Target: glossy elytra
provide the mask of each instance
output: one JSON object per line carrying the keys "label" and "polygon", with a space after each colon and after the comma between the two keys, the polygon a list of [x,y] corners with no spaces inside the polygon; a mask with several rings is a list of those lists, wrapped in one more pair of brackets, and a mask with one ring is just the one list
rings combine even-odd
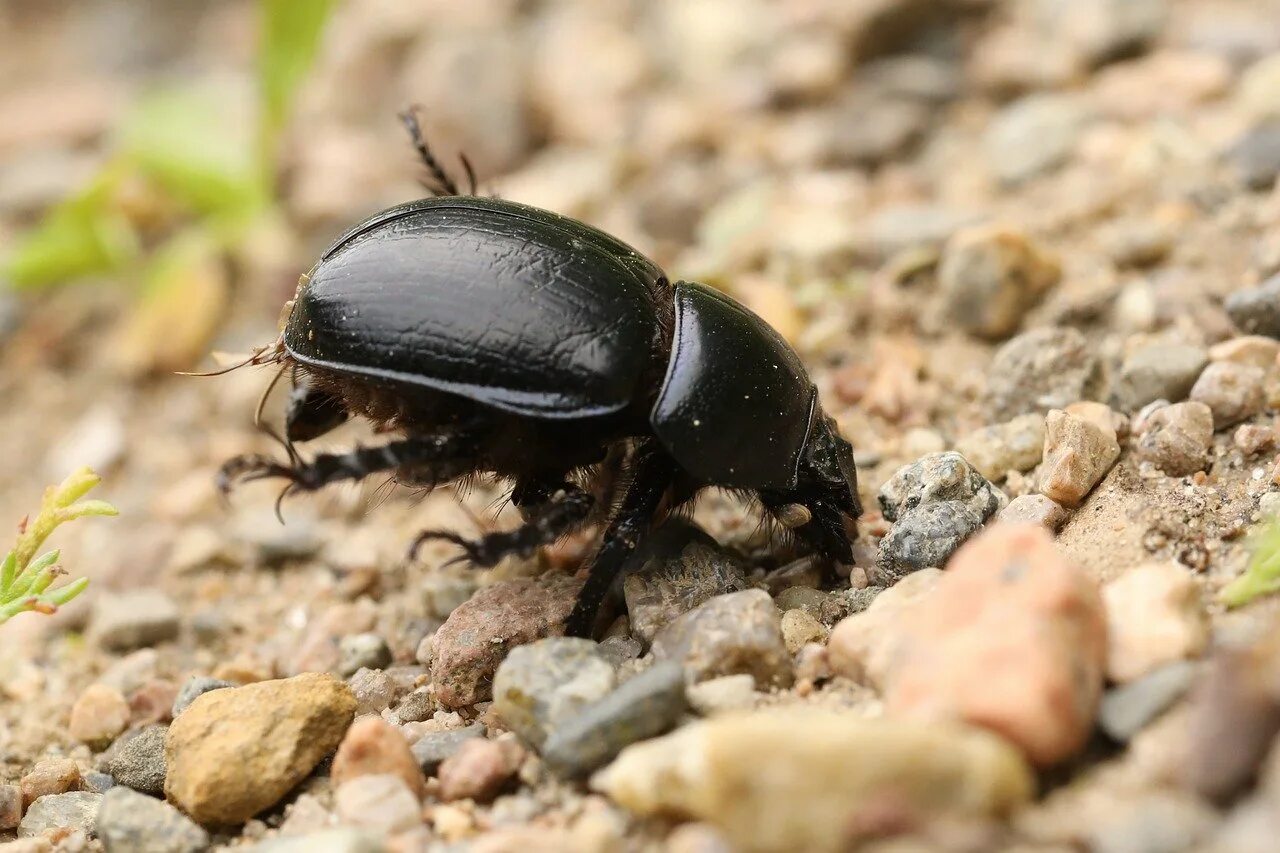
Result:
{"label": "glossy elytra", "polygon": [[[861,511],[851,448],[819,405],[814,385],[794,351],[769,325],[734,300],[702,284],[669,280],[655,264],[616,238],[576,220],[513,202],[461,193],[430,153],[411,114],[404,118],[434,182],[434,196],[380,212],[341,236],[302,280],[285,316],[281,338],[251,360],[290,367],[295,382],[286,417],[288,461],[244,455],[223,466],[222,483],[271,477],[287,480],[286,494],[388,471],[401,483],[429,488],[473,474],[492,475],[512,483],[512,501],[525,518],[521,527],[468,540],[451,532],[424,532],[413,546],[433,537],[455,542],[473,565],[492,566],[508,554],[528,555],[592,520],[603,521],[604,533],[565,631],[578,637],[591,634],[605,596],[625,560],[657,519],[713,486],[748,493],[807,548],[837,562],[852,562],[850,527]],[[322,435],[352,417],[364,418],[398,437],[384,445],[303,459],[292,446]]]}

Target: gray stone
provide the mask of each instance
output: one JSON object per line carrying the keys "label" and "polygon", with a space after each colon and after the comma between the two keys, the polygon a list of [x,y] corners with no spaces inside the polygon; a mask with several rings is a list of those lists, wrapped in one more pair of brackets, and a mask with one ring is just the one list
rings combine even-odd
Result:
{"label": "gray stone", "polygon": [[1004,108],[991,122],[985,142],[988,159],[995,174],[1005,183],[1017,183],[1039,175],[1065,163],[1073,151],[1086,117],[1080,105],[1071,96],[1052,94],[1038,94],[1025,97]]}
{"label": "gray stone", "polygon": [[103,797],[97,817],[97,833],[107,853],[196,853],[209,847],[210,839],[207,833],[175,808],[164,802],[123,787],[115,787]]}
{"label": "gray stone", "polygon": [[1060,278],[1061,270],[1058,260],[1022,231],[1004,226],[987,225],[966,229],[954,235],[947,245],[938,269],[938,284],[948,320],[971,334],[988,339],[1002,339],[1016,331],[1024,316]]}
{"label": "gray stone", "polygon": [[861,589],[850,589],[845,594],[849,614],[851,615],[865,611],[874,601],[879,594],[884,591],[886,587],[876,585],[872,585]]}
{"label": "gray stone", "polygon": [[614,636],[605,638],[599,645],[599,651],[602,657],[616,668],[625,662],[637,659],[644,653],[645,647],[641,641],[631,636]]}
{"label": "gray stone", "polygon": [[265,840],[247,849],[251,853],[384,853],[387,849],[374,832],[352,828],[337,828],[295,837],[282,837]]}
{"label": "gray stone", "polygon": [[177,638],[180,625],[180,615],[176,604],[166,595],[158,590],[143,589],[119,594],[103,594],[95,603],[90,620],[90,635],[98,644],[112,651],[127,651],[153,645]]}
{"label": "gray stone", "polygon": [[1233,322],[1243,333],[1260,335],[1280,340],[1280,275],[1275,275],[1257,286],[1232,293],[1225,301],[1225,309]]}
{"label": "gray stone", "polygon": [[484,724],[478,722],[460,729],[424,734],[411,748],[415,758],[428,776],[434,775],[443,761],[456,753],[464,742],[485,737],[486,731]]}
{"label": "gray stone", "polygon": [[1003,423],[980,428],[958,440],[954,449],[983,476],[991,480],[1003,479],[1010,471],[1024,472],[1033,469],[1041,460],[1043,451],[1045,427],[1045,417],[1038,413],[1028,413]]}
{"label": "gray stone", "polygon": [[90,837],[94,836],[97,817],[103,795],[84,791],[43,796],[33,802],[28,808],[18,827],[17,834],[19,838],[36,837],[53,830],[79,831]]}
{"label": "gray stone", "polygon": [[86,790],[95,793],[104,793],[116,786],[116,780],[109,773],[93,770],[82,773],[81,782],[82,787]]}
{"label": "gray stone", "polygon": [[512,730],[534,746],[539,746],[560,723],[577,715],[581,709],[608,694],[616,684],[615,668],[600,654],[597,644],[589,640],[575,638],[553,637],[515,648],[499,667],[493,683],[494,710]]}
{"label": "gray stone", "polygon": [[981,523],[1006,504],[1007,500],[1001,491],[994,487],[958,453],[951,451],[926,455],[917,461],[899,469],[881,488],[877,495],[885,520],[897,521],[921,507],[929,504],[945,502],[958,502],[971,510]]}
{"label": "gray stone", "polygon": [[1227,155],[1243,185],[1251,190],[1262,191],[1269,190],[1275,183],[1280,171],[1280,122],[1272,121],[1264,124],[1249,131],[1235,143]]}
{"label": "gray stone", "polygon": [[1208,362],[1207,353],[1198,347],[1176,344],[1155,344],[1135,351],[1126,358],[1117,376],[1113,390],[1113,406],[1121,411],[1132,413],[1152,402],[1163,399],[1176,403],[1185,399]]}
{"label": "gray stone", "polygon": [[924,505],[902,517],[881,541],[877,564],[881,580],[891,584],[907,574],[929,567],[942,567],[950,556],[974,533],[982,526],[984,520],[966,504],[959,501],[942,501]]}
{"label": "gray stone", "polygon": [[172,717],[176,718],[200,696],[210,691],[237,687],[237,683],[205,676],[193,676],[181,688],[174,702],[172,709]]}
{"label": "gray stone", "polygon": [[675,726],[686,707],[684,671],[678,663],[669,662],[658,664],[637,675],[602,699],[584,708],[553,731],[544,744],[543,757],[550,769],[561,776],[580,777],[608,763],[624,748],[635,742],[660,735]]}
{"label": "gray stone", "polygon": [[1168,664],[1128,684],[1108,690],[1102,699],[1099,711],[1099,725],[1108,735],[1117,741],[1126,742],[1183,696],[1193,683],[1197,670],[1196,664],[1183,660]]}
{"label": "gray stone", "polygon": [[389,707],[401,696],[408,692],[387,670],[360,668],[347,680],[357,701],[357,714],[380,713]]}
{"label": "gray stone", "polygon": [[996,352],[989,371],[986,398],[994,419],[1003,421],[1028,412],[1044,412],[1056,408],[1062,409],[1082,399],[1096,399],[1101,383],[1101,364],[1095,350],[1078,330],[1067,327],[1043,327],[1027,331],[1010,340]]}
{"label": "gray stone", "polygon": [[378,670],[387,668],[392,662],[392,654],[385,640],[379,635],[371,633],[364,633],[341,637],[339,644],[340,654],[338,672],[344,678],[349,677],[362,668]]}
{"label": "gray stone", "polygon": [[793,678],[791,657],[786,649],[781,632],[779,615],[769,595],[762,590],[752,589],[715,597],[670,623],[654,639],[652,650],[657,660],[673,660],[683,663],[689,681],[699,681],[722,675],[745,673],[752,675],[760,686],[788,686]]}
{"label": "gray stone", "polygon": [[677,617],[717,595],[745,589],[747,585],[745,573],[739,561],[723,549],[709,536],[693,525],[673,520],[655,531],[628,564],[635,566],[625,578],[623,587],[632,635],[649,644],[660,629]]}
{"label": "gray stone", "polygon": [[402,722],[416,722],[429,719],[435,712],[437,708],[433,693],[426,686],[413,691],[403,698],[395,709],[396,717]]}
{"label": "gray stone", "polygon": [[146,794],[163,796],[167,769],[166,765],[165,744],[168,727],[163,725],[150,725],[131,735],[122,736],[127,739],[115,750],[107,768],[118,784]]}
{"label": "gray stone", "polygon": [[1212,410],[1203,403],[1195,400],[1156,408],[1143,418],[1135,452],[1139,459],[1151,463],[1166,474],[1173,476],[1186,476],[1205,469],[1209,463],[1209,451],[1212,444],[1214,424]]}

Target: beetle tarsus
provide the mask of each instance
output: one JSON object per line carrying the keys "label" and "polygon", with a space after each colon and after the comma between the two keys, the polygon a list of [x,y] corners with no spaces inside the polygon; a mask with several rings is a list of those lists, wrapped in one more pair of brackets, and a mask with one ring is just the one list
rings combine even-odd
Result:
{"label": "beetle tarsus", "polygon": [[[412,143],[420,158],[432,177],[434,184],[425,184],[426,188],[436,196],[450,195],[455,196],[461,194],[457,185],[436,159],[422,132],[418,114],[421,108],[415,105],[401,112],[399,116],[411,138]],[[472,187],[471,195],[474,195],[475,179],[469,163],[464,156],[463,162],[471,181]]]}

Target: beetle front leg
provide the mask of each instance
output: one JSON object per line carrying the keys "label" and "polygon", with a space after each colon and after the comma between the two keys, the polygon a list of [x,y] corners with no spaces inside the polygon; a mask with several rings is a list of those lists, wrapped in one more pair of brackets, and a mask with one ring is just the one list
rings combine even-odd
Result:
{"label": "beetle front leg", "polygon": [[512,498],[526,515],[526,522],[515,530],[491,533],[471,541],[450,531],[425,531],[416,538],[409,551],[409,558],[414,560],[421,545],[428,541],[439,539],[451,542],[462,548],[464,553],[450,562],[467,561],[480,568],[492,567],[509,555],[532,556],[539,547],[552,544],[585,521],[596,502],[592,496],[575,484],[564,482],[549,490],[539,484],[520,484]]}
{"label": "beetle front leg", "polygon": [[598,550],[592,561],[587,579],[565,624],[565,636],[591,638],[600,609],[622,567],[651,527],[656,513],[676,474],[676,465],[667,454],[651,443],[646,443],[639,448],[632,464],[633,477],[618,510],[603,536]]}

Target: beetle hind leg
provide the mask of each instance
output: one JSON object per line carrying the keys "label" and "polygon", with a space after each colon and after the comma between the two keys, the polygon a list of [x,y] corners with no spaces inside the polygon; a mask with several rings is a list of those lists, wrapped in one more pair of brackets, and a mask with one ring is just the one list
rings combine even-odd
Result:
{"label": "beetle hind leg", "polygon": [[[435,196],[454,196],[463,194],[456,183],[435,157],[422,131],[418,116],[421,107],[413,106],[398,114],[410,136],[412,144],[431,177],[432,183],[423,182],[427,189]],[[475,195],[477,188],[475,173],[470,162],[463,153],[459,156],[469,184],[469,190],[466,194]]]}
{"label": "beetle hind leg", "polygon": [[442,539],[459,546],[464,552],[447,563],[468,562],[482,568],[492,567],[509,555],[532,556],[539,547],[551,544],[584,522],[595,504],[594,498],[583,489],[565,481],[551,490],[523,483],[512,497],[526,515],[526,522],[515,530],[491,533],[472,541],[449,531],[425,531],[416,538],[409,551],[409,559],[415,559],[419,549],[427,541]]}

